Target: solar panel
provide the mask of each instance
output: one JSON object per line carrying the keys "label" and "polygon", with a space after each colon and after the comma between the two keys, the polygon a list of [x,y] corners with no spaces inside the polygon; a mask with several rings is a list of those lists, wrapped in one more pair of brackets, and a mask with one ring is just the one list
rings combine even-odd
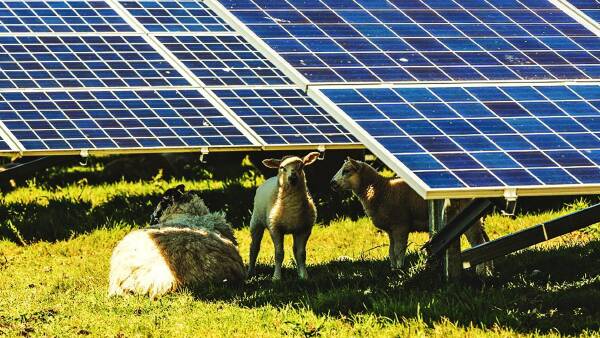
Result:
{"label": "solar panel", "polygon": [[600,75],[600,38],[546,0],[483,0],[479,1],[397,0],[383,1],[291,0],[273,1],[251,0],[218,0],[221,4],[290,65],[312,83],[471,81],[574,79],[598,79]]}
{"label": "solar panel", "polygon": [[247,125],[269,146],[310,145],[343,145],[347,147],[353,144],[358,146],[356,139],[318,105],[301,91],[296,88],[277,88],[260,89],[245,88],[235,89],[213,89],[212,91]]}
{"label": "solar panel", "polygon": [[158,148],[166,150],[176,148],[225,147],[245,147],[254,145],[240,130],[197,90],[120,90],[82,91],[0,92],[0,120],[19,142],[25,151],[59,151],[85,149],[106,149],[119,150],[141,148],[145,149]]}
{"label": "solar panel", "polygon": [[5,0],[0,2],[0,33],[86,33],[95,32],[99,33],[118,32],[133,32],[133,28],[128,25],[109,5],[106,1],[97,1],[93,0],[83,1],[55,1],[51,0],[41,1],[21,1]]}
{"label": "solar panel", "polygon": [[234,30],[212,11],[201,1],[192,0],[164,1],[119,1],[149,32],[159,32],[229,32]]}
{"label": "solar panel", "polygon": [[[424,196],[436,191],[442,191],[440,197],[455,197],[455,191],[461,191],[462,195],[474,197],[478,194],[502,195],[502,189],[511,187],[538,189],[600,184],[600,84],[581,85],[471,86],[344,88],[325,88],[315,92],[320,101],[330,108],[359,139],[373,150],[394,170],[413,180],[414,188]],[[569,193],[567,188],[556,192]]]}
{"label": "solar panel", "polygon": [[186,85],[190,84],[171,65],[140,36],[34,36],[0,37],[0,88],[39,88],[112,87],[166,86]]}
{"label": "solar panel", "polygon": [[290,80],[268,60],[250,44],[241,37],[232,35],[216,36],[167,35],[169,36],[157,36],[158,40],[168,49],[206,86],[266,85],[280,85],[291,84]]}
{"label": "solar panel", "polygon": [[569,3],[594,20],[600,24],[600,0],[567,0],[568,4]]}

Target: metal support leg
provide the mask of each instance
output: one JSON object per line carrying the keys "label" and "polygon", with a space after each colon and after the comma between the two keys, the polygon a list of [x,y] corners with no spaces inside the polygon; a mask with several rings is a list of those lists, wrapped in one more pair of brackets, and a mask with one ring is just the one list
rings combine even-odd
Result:
{"label": "metal support leg", "polygon": [[469,228],[483,216],[491,211],[494,205],[490,199],[475,199],[459,213],[452,218],[442,230],[438,230],[435,235],[431,237],[429,241],[425,244],[424,249],[428,252],[430,259],[435,259],[448,248],[450,244],[459,240],[461,235],[466,232]]}
{"label": "metal support leg", "polygon": [[[454,240],[449,246],[441,258],[441,268],[444,281],[449,281],[457,278],[461,274],[460,253],[460,241]],[[446,223],[445,206],[446,204],[444,200],[431,200],[429,203],[429,230],[431,238],[445,227]]]}

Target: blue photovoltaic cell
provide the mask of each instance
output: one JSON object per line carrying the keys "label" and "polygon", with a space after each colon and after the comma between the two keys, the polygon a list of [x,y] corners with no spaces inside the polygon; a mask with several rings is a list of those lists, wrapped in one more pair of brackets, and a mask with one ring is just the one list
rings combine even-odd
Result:
{"label": "blue photovoltaic cell", "polygon": [[108,87],[161,86],[190,84],[170,64],[140,36],[32,36],[10,37],[0,37],[0,88],[41,88]]}
{"label": "blue photovoltaic cell", "polygon": [[192,1],[180,0],[178,1],[167,0],[163,1],[119,1],[145,28],[152,32],[225,32],[234,31],[228,25],[201,1],[191,0]]}
{"label": "blue photovoltaic cell", "polygon": [[356,143],[355,138],[351,135],[328,114],[311,99],[297,89],[242,89],[226,90],[212,90],[219,98],[257,134],[269,145],[334,144],[343,144]]}
{"label": "blue photovoltaic cell", "polygon": [[600,38],[546,0],[480,0],[476,1],[402,0],[379,1],[297,0],[266,1],[262,0],[218,0],[231,12],[291,65],[313,83],[423,81],[574,79],[600,79]]}
{"label": "blue photovoltaic cell", "polygon": [[227,36],[158,36],[159,41],[166,47],[207,86],[244,85],[270,85],[291,84],[290,80],[268,60],[250,44],[241,37],[225,35]]}
{"label": "blue photovoltaic cell", "polygon": [[24,1],[2,0],[0,4],[0,33],[44,33],[48,32],[59,33],[73,32],[78,33],[99,32],[103,33],[110,32],[133,32],[134,30],[104,1],[91,0],[87,1],[56,1],[52,0],[40,1],[29,0]]}
{"label": "blue photovoltaic cell", "polygon": [[11,149],[5,141],[0,139],[0,152],[9,151],[11,151]]}
{"label": "blue photovoltaic cell", "polygon": [[600,183],[600,85],[555,86],[448,87],[432,88],[391,88],[323,89],[320,91],[339,107],[369,135],[431,188],[469,188]]}
{"label": "blue photovoltaic cell", "polygon": [[566,0],[585,14],[596,21],[596,22],[600,23],[600,0]]}
{"label": "blue photovoltaic cell", "polygon": [[104,90],[99,91],[45,92],[0,92],[0,119],[26,150],[116,149],[127,148],[159,148],[217,146],[244,146],[251,145],[248,139],[221,114],[200,92],[193,90],[168,90],[114,91]]}

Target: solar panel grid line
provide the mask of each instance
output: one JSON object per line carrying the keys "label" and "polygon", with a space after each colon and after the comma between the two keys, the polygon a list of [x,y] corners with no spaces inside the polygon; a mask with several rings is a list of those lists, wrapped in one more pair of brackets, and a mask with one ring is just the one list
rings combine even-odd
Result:
{"label": "solar panel grid line", "polygon": [[204,1],[194,0],[183,0],[175,1],[169,0],[135,1],[111,0],[115,2],[141,25],[149,33],[162,33],[166,32],[177,33],[191,33],[207,35],[226,34],[236,33],[233,28],[227,25],[225,21],[204,4]]}
{"label": "solar panel grid line", "polygon": [[105,89],[96,91],[82,90],[77,91],[9,92],[0,93],[0,120],[12,136],[21,140],[19,144],[22,151],[28,155],[48,153],[53,154],[73,154],[85,149],[95,153],[118,153],[172,151],[197,151],[208,148],[212,151],[255,150],[261,146],[250,135],[238,127],[216,107],[214,100],[201,90],[187,88],[181,89],[165,89],[159,90],[144,88],[139,90],[125,89],[121,90]]}
{"label": "solar panel grid line", "polygon": [[5,0],[0,3],[0,35],[21,35],[45,33],[65,34],[82,33],[126,33],[134,31],[123,18],[111,8],[107,1],[101,0],[71,1],[61,1],[47,0],[43,1],[21,0]]}
{"label": "solar panel grid line", "polygon": [[[508,86],[488,83],[487,88],[498,89],[498,93],[503,95],[508,101],[513,100],[517,102],[514,106],[515,111],[529,112],[530,117],[520,116],[514,117],[498,116],[489,119],[505,120],[510,135],[523,135],[528,148],[518,148],[512,149],[501,146],[495,150],[478,150],[482,155],[491,155],[504,153],[506,157],[511,159],[518,167],[510,167],[492,166],[493,170],[479,162],[478,151],[467,149],[454,141],[462,136],[464,140],[474,135],[454,129],[458,133],[454,136],[448,131],[443,131],[436,136],[447,135],[452,139],[455,150],[427,150],[433,160],[439,163],[431,169],[425,169],[413,170],[412,174],[416,175],[420,172],[430,171],[435,172],[440,167],[449,172],[453,172],[462,185],[463,189],[434,188],[428,190],[427,195],[431,198],[447,198],[500,196],[504,188],[489,186],[485,188],[479,188],[470,184],[465,184],[462,180],[461,172],[468,174],[474,168],[485,168],[494,179],[505,187],[517,186],[522,194],[537,195],[547,195],[552,191],[557,194],[563,194],[568,192],[587,193],[598,193],[598,170],[598,153],[600,149],[600,139],[595,123],[600,113],[600,99],[598,82],[593,85],[573,84],[561,86],[535,83],[530,85]],[[401,162],[399,170],[397,162],[401,158],[396,159],[394,155],[379,143],[384,137],[382,133],[374,129],[375,134],[369,134],[361,125],[369,126],[369,117],[371,113],[360,115],[360,119],[355,121],[343,111],[349,108],[349,103],[344,103],[344,110],[326,97],[319,100],[318,96],[325,96],[318,87],[311,87],[309,91],[310,95],[328,108],[337,110],[337,114],[330,110],[335,117],[348,123],[354,123],[356,128],[355,135],[371,149],[379,147],[380,156],[386,159],[385,163],[396,170],[404,177]],[[504,98],[497,102],[490,101],[492,96],[485,97],[486,93],[485,86],[478,86],[457,84],[453,87],[438,85],[424,86],[430,95],[440,102],[449,106],[454,103],[457,108],[459,104],[478,102],[490,104],[490,111],[495,114],[495,110],[491,110],[492,105],[496,108],[503,104]],[[377,102],[382,107],[377,114],[381,113],[386,105],[394,101],[386,91],[386,98],[378,97],[379,101],[372,102],[366,96],[367,90],[376,89],[393,89],[402,90],[402,94],[406,96],[406,89],[422,89],[422,86],[404,86],[380,85],[378,86],[364,86],[360,88],[352,89],[354,96],[362,100],[348,99],[360,106],[357,102],[371,102],[375,108]],[[506,121],[514,121],[520,119],[528,123],[533,121],[546,130],[551,131],[554,136],[567,147],[556,145],[540,143],[539,148],[533,137],[544,136],[533,129],[528,132],[522,129],[528,125],[516,123],[514,127]],[[537,183],[528,182],[522,186],[513,184],[495,175],[494,171],[498,172],[511,170],[515,168],[525,169]],[[469,161],[477,163],[476,167],[467,166],[448,169],[442,160],[448,161],[453,155],[462,158],[465,154],[470,157]],[[462,94],[470,95],[471,99],[461,103],[456,97],[449,99],[446,95],[443,99],[441,93],[449,94],[448,88],[460,90]],[[548,114],[544,111],[543,102],[554,102],[558,112],[554,114]],[[445,119],[428,116],[424,120],[431,121],[434,129],[441,130],[437,123]],[[465,124],[472,129],[478,135],[488,136],[484,131],[478,130],[477,126],[469,122]],[[541,176],[542,172],[563,175],[560,179],[551,179]],[[348,86],[340,86],[319,87],[325,90],[335,88],[348,91]],[[410,155],[410,151],[399,151],[402,156]],[[538,157],[544,161],[536,163],[530,160]],[[392,121],[391,115],[378,121]],[[396,113],[393,122],[401,121]],[[409,100],[404,96],[405,101],[400,101],[405,105]],[[462,119],[469,121],[465,116],[458,114]],[[404,136],[410,135],[410,131],[404,131]],[[563,96],[565,91],[569,93],[570,97]],[[415,105],[422,104],[418,100],[413,102]],[[402,124],[395,123],[398,127],[404,128]],[[498,137],[497,133],[492,133],[493,137]],[[539,183],[540,187],[530,187]],[[562,182],[569,182],[569,184],[557,184]],[[525,92],[517,94],[521,89]],[[530,170],[537,171],[534,175]],[[587,139],[583,142],[581,136]],[[422,112],[422,108],[415,111]],[[578,191],[573,184],[579,187]],[[415,142],[416,146],[422,144]],[[396,95],[401,93],[396,90]],[[530,95],[535,92],[535,97]],[[344,123],[347,128],[352,128]],[[468,192],[463,187],[468,187]],[[372,92],[368,95],[376,95]],[[548,125],[552,121],[554,125]],[[453,121],[462,120],[457,118]],[[435,90],[439,91],[439,96]],[[378,95],[383,95],[381,91]],[[544,181],[539,180],[544,177]]]}
{"label": "solar panel grid line", "polygon": [[600,36],[600,2],[597,0],[589,0],[590,3],[596,2],[596,6],[593,9],[591,5],[587,8],[581,8],[576,5],[577,0],[548,0],[561,9],[566,13],[570,15],[583,25]]}
{"label": "solar panel grid line", "polygon": [[[537,80],[541,78],[548,78],[556,80],[556,81],[565,79],[565,77],[574,76],[569,74],[566,67],[573,67],[577,66],[579,67],[584,66],[583,74],[579,69],[574,73],[579,73],[576,77],[572,77],[573,79],[586,78],[590,79],[590,75],[583,75],[592,72],[588,74],[594,74],[596,68],[599,61],[597,57],[590,57],[594,60],[592,66],[595,68],[591,69],[587,69],[591,66],[584,63],[578,64],[579,61],[572,59],[576,61],[566,59],[565,53],[574,53],[578,51],[573,51],[565,50],[564,46],[557,46],[556,49],[546,44],[550,42],[551,38],[555,40],[561,38],[575,46],[580,50],[585,50],[578,43],[570,38],[574,37],[578,37],[578,39],[581,39],[579,32],[577,34],[573,33],[561,32],[554,27],[566,29],[567,28],[561,26],[569,25],[574,26],[570,29],[575,29],[574,25],[579,25],[576,21],[565,14],[565,22],[569,20],[569,23],[561,23],[561,21],[557,21],[556,18],[552,18],[553,22],[547,21],[551,19],[548,15],[556,13],[562,13],[559,9],[552,7],[550,13],[550,9],[546,10],[549,13],[546,13],[542,10],[545,14],[545,16],[539,15],[532,10],[528,10],[527,14],[531,17],[535,17],[539,23],[530,24],[530,26],[538,25],[536,29],[543,29],[539,27],[548,27],[546,29],[553,29],[555,32],[556,38],[552,37],[552,34],[545,32],[533,33],[524,28],[533,29],[530,27],[526,27],[528,22],[516,22],[517,18],[513,18],[508,15],[502,14],[508,12],[510,13],[510,9],[497,10],[498,14],[503,16],[503,18],[508,20],[507,22],[515,27],[519,27],[520,31],[526,33],[526,37],[530,39],[535,41],[538,45],[543,47],[541,51],[534,48],[527,52],[533,55],[529,56],[519,52],[521,55],[519,56],[524,58],[522,63],[509,60],[501,60],[497,58],[496,54],[500,55],[502,53],[506,54],[508,51],[500,51],[493,49],[496,47],[486,47],[479,44],[483,42],[489,43],[490,42],[482,41],[476,41],[477,34],[470,35],[466,33],[460,33],[462,39],[467,38],[466,41],[470,41],[473,46],[477,46],[477,50],[474,49],[472,52],[481,51],[483,50],[490,58],[494,60],[495,64],[477,66],[476,63],[471,64],[467,63],[468,67],[470,67],[473,72],[480,75],[484,68],[494,66],[491,69],[495,67],[497,68],[498,62],[501,61],[500,64],[504,69],[513,74],[510,76],[518,75],[517,77],[524,81]],[[510,46],[511,52],[519,50],[518,46],[513,45],[509,40],[512,39],[514,40],[514,37],[507,33],[503,35],[497,35],[501,33],[495,33],[494,37],[501,38],[503,43],[507,46]],[[464,65],[464,60],[460,54],[466,54],[467,52],[456,48],[451,46],[450,47],[446,46],[448,48],[453,51],[452,53],[455,58]],[[494,32],[486,22],[485,23],[483,19],[479,18],[476,21],[478,26],[479,25],[485,28],[490,32]],[[453,67],[457,69],[455,72],[465,67],[461,66],[457,66],[450,64],[450,65],[440,62],[441,65],[443,65],[446,71],[450,71]],[[419,24],[414,20],[407,16],[407,20],[416,27],[427,26],[427,24]],[[546,54],[550,53],[556,60],[551,61],[543,59],[543,58],[548,56],[540,55],[546,53]],[[456,27],[452,21],[453,20],[448,19],[448,21],[441,21],[451,28]],[[346,19],[340,14],[338,18],[337,13],[345,11],[341,10],[335,14],[340,22],[347,23]],[[381,20],[374,15],[369,16],[373,18],[373,22],[380,24],[382,23],[382,18]],[[286,5],[287,6],[293,9],[293,5],[291,1],[284,1],[285,6],[280,6],[287,9]],[[277,27],[283,27],[280,29],[285,30],[285,25],[280,22],[282,20],[272,20],[277,22]],[[395,80],[385,80],[384,82],[402,83],[407,81]],[[451,3],[462,8],[463,12],[467,13],[468,11],[459,4],[461,3]],[[320,84],[328,84],[332,82],[332,81],[327,82],[326,79],[322,81],[316,81]],[[363,36],[361,32],[361,37],[373,43],[373,41],[371,41],[369,36]],[[396,67],[400,66],[404,69],[411,65],[399,65],[396,61]],[[531,73],[533,70],[527,68],[532,68],[531,64],[536,67],[535,71],[539,73]],[[523,73],[526,75],[519,75],[516,73],[517,71],[522,72],[530,72],[531,74]],[[272,9],[276,6],[271,6],[272,12],[276,12],[281,9],[278,8]],[[356,64],[360,64],[360,61],[356,58],[353,57],[353,62],[356,62]],[[397,33],[393,33],[394,37],[398,38],[402,37]],[[436,34],[429,32],[427,36],[434,37]],[[437,38],[431,40],[433,41],[440,42],[441,37]],[[267,10],[263,10],[265,14],[265,18],[269,16]],[[305,13],[309,13],[313,9],[305,9]],[[333,41],[336,39],[331,38],[330,35],[324,35]],[[597,34],[595,35],[591,32],[586,32],[590,34],[597,38]],[[352,81],[352,83],[365,83],[360,81]],[[242,13],[245,9],[240,9],[236,11]],[[442,66],[440,66],[436,65],[437,69],[441,70]],[[407,74],[407,76],[414,78],[413,74]],[[467,20],[463,25],[468,25],[470,24]],[[424,81],[432,81],[436,79],[428,79]],[[530,59],[535,56],[538,60]],[[453,29],[457,32],[461,31],[455,28]],[[460,73],[458,80],[462,80]],[[316,10],[310,13],[319,13]],[[448,80],[447,74],[443,76]],[[487,79],[491,80],[488,75],[484,75],[488,78]],[[309,49],[314,56],[314,51]],[[367,70],[372,73],[372,68]],[[226,1],[222,0],[220,1],[226,4]],[[489,7],[495,9],[495,7],[490,5]],[[433,15],[435,15],[436,11],[432,11]],[[290,55],[294,54],[294,52],[289,52]],[[444,74],[444,72],[440,71],[439,74]],[[473,16],[469,16],[473,19],[476,18]],[[320,1],[318,5],[323,5]],[[298,42],[300,46],[303,42]],[[575,56],[571,55],[569,57],[573,58]],[[523,63],[526,59],[528,63]],[[506,74],[501,76],[506,78]],[[496,74],[492,74],[490,75],[499,76]],[[432,26],[436,24],[431,24],[428,26]],[[272,38],[273,41],[278,38]],[[296,39],[295,41],[300,41],[300,39]],[[355,53],[357,54],[361,53],[360,51]],[[418,53],[419,55],[423,55],[423,53]],[[395,5],[394,8],[399,9]],[[516,36],[519,34],[511,34]],[[283,57],[285,57],[285,53],[283,53]],[[362,71],[360,67],[356,67]],[[349,82],[345,78],[344,81]],[[308,17],[304,16],[305,20]],[[566,20],[567,16],[570,19]],[[577,27],[578,30],[582,27]],[[451,38],[446,38],[447,41]],[[497,78],[492,79],[497,81]],[[321,32],[323,31],[317,27]],[[489,53],[496,53],[493,55]],[[387,56],[381,55],[385,58]],[[356,4],[353,1],[352,4]],[[331,13],[335,13],[332,10]],[[496,26],[500,26],[497,23]],[[552,42],[556,44],[556,41]],[[430,51],[429,53],[435,53]],[[416,69],[421,66],[414,68]],[[327,8],[326,6],[322,8]],[[281,10],[284,12],[286,10]],[[398,14],[403,16],[403,14]],[[485,35],[480,35],[485,37]],[[479,38],[481,40],[484,38]],[[477,62],[476,60],[472,62]],[[553,24],[556,23],[556,26]],[[384,26],[380,25],[381,26],[385,28]],[[351,6],[347,8],[351,8]],[[317,26],[319,25],[317,22]],[[294,35],[292,34],[290,37]],[[359,6],[360,4],[356,5]],[[370,7],[373,8],[374,6]],[[351,27],[351,25],[348,26]],[[544,42],[541,41],[544,40]]]}
{"label": "solar panel grid line", "polygon": [[307,89],[310,82],[294,68],[280,55],[271,48],[266,43],[230,12],[221,4],[216,0],[206,0],[203,2],[229,25],[267,58],[279,69],[296,84],[305,90]]}

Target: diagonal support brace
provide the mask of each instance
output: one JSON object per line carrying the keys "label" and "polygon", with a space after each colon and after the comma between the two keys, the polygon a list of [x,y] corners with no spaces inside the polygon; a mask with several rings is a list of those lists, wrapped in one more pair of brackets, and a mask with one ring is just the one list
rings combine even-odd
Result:
{"label": "diagonal support brace", "polygon": [[532,227],[520,231],[477,246],[466,250],[462,252],[461,257],[464,268],[468,268],[489,260],[506,255],[525,248],[594,224],[600,222],[600,203],[590,207]]}
{"label": "diagonal support brace", "polygon": [[8,164],[1,169],[0,170],[0,180],[4,181],[5,180],[25,178],[32,176],[37,172],[51,166],[66,162],[75,157],[61,156],[44,156],[46,157],[30,158],[21,158],[14,162]]}
{"label": "diagonal support brace", "polygon": [[459,239],[462,234],[468,230],[470,226],[471,226],[484,215],[490,212],[494,208],[494,203],[489,199],[475,199],[465,208],[459,213],[454,216],[447,225],[437,232],[423,247],[429,254],[429,259],[436,259],[454,242]]}

